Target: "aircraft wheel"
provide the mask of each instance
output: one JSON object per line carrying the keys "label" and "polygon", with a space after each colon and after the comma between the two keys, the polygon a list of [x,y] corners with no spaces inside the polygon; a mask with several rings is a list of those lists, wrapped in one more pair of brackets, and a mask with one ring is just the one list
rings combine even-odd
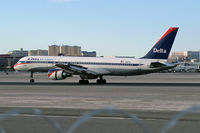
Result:
{"label": "aircraft wheel", "polygon": [[87,80],[79,80],[79,84],[89,84],[89,81]]}
{"label": "aircraft wheel", "polygon": [[32,80],[31,78],[30,83],[34,83],[35,82],[33,78]]}
{"label": "aircraft wheel", "polygon": [[97,82],[97,84],[106,84],[106,80],[104,79],[102,80],[98,79]]}

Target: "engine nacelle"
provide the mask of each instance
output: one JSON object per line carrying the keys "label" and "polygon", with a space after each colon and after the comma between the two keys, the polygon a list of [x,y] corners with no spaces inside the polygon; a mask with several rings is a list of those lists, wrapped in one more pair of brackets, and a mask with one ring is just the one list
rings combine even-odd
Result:
{"label": "engine nacelle", "polygon": [[48,77],[53,80],[62,80],[68,78],[66,77],[71,77],[71,74],[68,74],[65,70],[61,69],[50,69],[48,72]]}

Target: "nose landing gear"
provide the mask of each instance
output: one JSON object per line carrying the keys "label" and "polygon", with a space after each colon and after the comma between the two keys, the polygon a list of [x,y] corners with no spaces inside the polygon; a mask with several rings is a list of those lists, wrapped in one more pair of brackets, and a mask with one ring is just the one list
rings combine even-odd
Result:
{"label": "nose landing gear", "polygon": [[34,83],[35,82],[33,78],[33,72],[31,72],[30,79],[31,77],[30,82],[30,83]]}

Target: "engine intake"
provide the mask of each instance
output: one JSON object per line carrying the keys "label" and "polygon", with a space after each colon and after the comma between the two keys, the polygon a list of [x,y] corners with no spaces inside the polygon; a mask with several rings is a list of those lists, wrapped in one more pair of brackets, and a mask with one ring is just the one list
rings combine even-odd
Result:
{"label": "engine intake", "polygon": [[71,74],[68,74],[65,70],[61,69],[50,69],[48,72],[48,77],[53,80],[63,80],[67,78],[67,77],[71,77]]}

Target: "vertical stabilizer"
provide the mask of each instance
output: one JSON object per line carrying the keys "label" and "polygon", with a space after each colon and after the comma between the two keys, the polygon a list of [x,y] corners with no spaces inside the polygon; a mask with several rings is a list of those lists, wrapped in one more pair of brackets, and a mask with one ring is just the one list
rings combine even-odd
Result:
{"label": "vertical stabilizer", "polygon": [[168,30],[160,39],[147,54],[143,57],[141,58],[154,59],[168,59],[168,57],[172,47],[174,41],[178,30],[178,27],[172,27],[168,29]]}

